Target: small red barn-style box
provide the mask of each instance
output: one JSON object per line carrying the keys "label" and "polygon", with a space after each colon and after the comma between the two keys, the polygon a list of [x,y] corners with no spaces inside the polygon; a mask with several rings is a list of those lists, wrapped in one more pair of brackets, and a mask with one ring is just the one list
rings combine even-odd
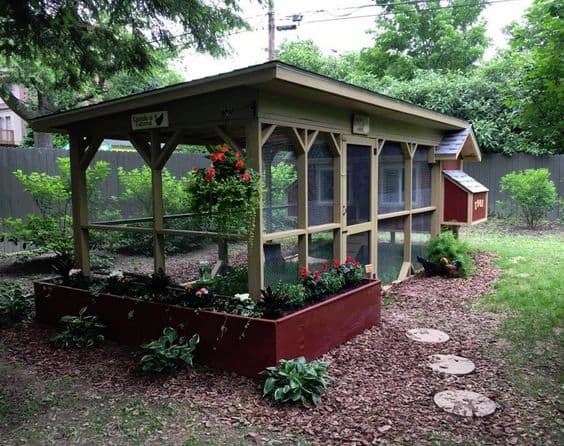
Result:
{"label": "small red barn-style box", "polygon": [[488,189],[480,183],[461,170],[443,170],[444,182],[444,197],[443,224],[453,225],[474,224],[479,223],[487,220]]}

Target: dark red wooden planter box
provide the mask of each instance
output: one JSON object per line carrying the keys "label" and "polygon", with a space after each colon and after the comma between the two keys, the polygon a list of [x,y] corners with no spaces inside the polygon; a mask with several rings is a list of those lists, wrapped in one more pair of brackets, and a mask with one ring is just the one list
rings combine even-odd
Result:
{"label": "dark red wooden planter box", "polygon": [[139,301],[135,299],[105,294],[94,296],[87,291],[58,285],[46,281],[35,283],[35,302],[38,321],[55,325],[63,315],[77,314],[82,307],[88,306],[88,313],[97,315],[107,327],[106,335],[117,341],[132,345],[139,345],[160,336],[164,327],[169,326],[177,328],[184,335],[200,334],[200,343],[196,351],[196,360],[204,364],[250,376],[254,376],[262,370],[277,363],[279,359],[288,359],[304,356],[309,360],[316,358],[380,322],[381,308],[381,289],[379,280],[370,280],[359,287],[276,320],[271,320],[219,313],[160,303]]}

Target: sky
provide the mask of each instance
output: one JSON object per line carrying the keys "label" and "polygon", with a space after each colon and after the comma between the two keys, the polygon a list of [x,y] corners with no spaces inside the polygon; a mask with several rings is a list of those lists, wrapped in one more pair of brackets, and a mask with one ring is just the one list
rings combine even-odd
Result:
{"label": "sky", "polygon": [[[301,23],[296,30],[276,32],[276,46],[285,41],[312,39],[325,54],[337,54],[349,51],[356,51],[371,45],[372,39],[367,30],[374,27],[375,17],[347,18],[353,16],[370,16],[378,13],[380,9],[372,6],[375,2],[367,0],[275,0],[276,25],[292,24],[292,15],[303,15]],[[237,33],[226,39],[231,52],[227,57],[218,59],[205,55],[186,51],[181,58],[173,63],[173,68],[178,71],[188,80],[199,78],[265,62],[267,58],[268,39],[266,5],[267,1],[263,0],[264,5],[260,5],[257,1],[241,0],[242,15],[255,31]],[[503,33],[503,28],[512,22],[521,18],[525,9],[531,5],[532,0],[517,0],[509,1],[503,0],[498,3],[492,3],[485,10],[484,17],[487,22],[487,34],[492,40],[492,45],[487,51],[485,58],[492,58],[497,49],[506,45],[506,39]]]}

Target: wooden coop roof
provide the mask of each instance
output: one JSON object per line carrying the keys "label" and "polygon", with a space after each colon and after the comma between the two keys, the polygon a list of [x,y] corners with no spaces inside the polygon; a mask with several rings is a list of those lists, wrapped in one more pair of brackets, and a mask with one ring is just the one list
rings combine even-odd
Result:
{"label": "wooden coop roof", "polygon": [[477,161],[481,161],[481,154],[472,128],[469,124],[466,128],[460,130],[450,131],[444,136],[440,144],[436,147],[435,152],[436,159],[443,160],[456,160],[461,156],[465,159]]}
{"label": "wooden coop roof", "polygon": [[464,190],[470,193],[488,192],[489,189],[477,181],[462,170],[444,170],[443,172],[446,177]]}
{"label": "wooden coop roof", "polygon": [[[266,63],[174,85],[121,98],[37,118],[30,122],[35,130],[48,132],[66,131],[74,125],[88,120],[160,105],[186,98],[200,96],[205,101],[205,95],[239,87],[255,89],[259,92],[275,92],[279,94],[298,96],[312,102],[319,101],[338,107],[345,107],[355,111],[372,113],[376,115],[434,128],[443,131],[465,131],[471,125],[466,121],[421,107],[323,76],[277,61],[272,61]],[[476,144],[473,137],[471,143]]]}

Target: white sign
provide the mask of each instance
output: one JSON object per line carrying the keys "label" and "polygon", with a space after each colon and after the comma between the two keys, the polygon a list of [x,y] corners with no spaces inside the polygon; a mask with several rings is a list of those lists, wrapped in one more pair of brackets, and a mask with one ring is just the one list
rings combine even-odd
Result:
{"label": "white sign", "polygon": [[168,118],[168,111],[158,111],[156,112],[152,112],[139,114],[135,114],[131,116],[131,124],[133,130],[140,130],[158,128],[164,127],[168,127],[169,123]]}
{"label": "white sign", "polygon": [[355,134],[368,135],[370,127],[370,123],[369,116],[365,115],[357,114],[353,114],[353,120],[352,133]]}

